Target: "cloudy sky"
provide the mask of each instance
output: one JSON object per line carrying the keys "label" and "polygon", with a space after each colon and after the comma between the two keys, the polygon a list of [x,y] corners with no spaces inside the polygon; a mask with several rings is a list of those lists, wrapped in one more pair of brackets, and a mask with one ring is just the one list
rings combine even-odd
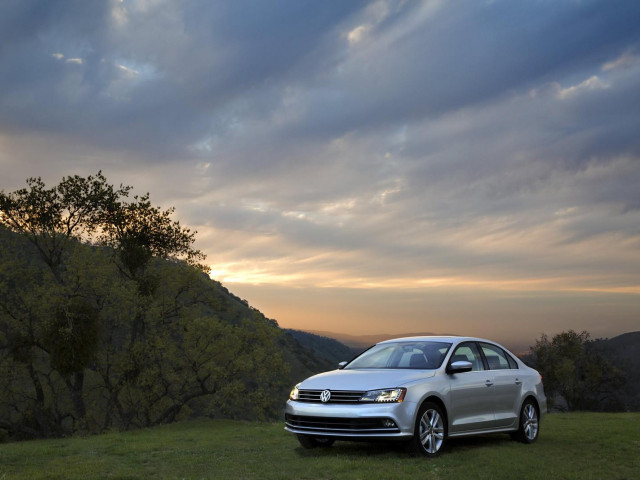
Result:
{"label": "cloudy sky", "polygon": [[199,231],[197,246],[207,254],[214,278],[285,327],[357,334],[435,332],[482,335],[514,345],[530,345],[542,333],[553,334],[570,328],[608,337],[640,328],[640,3],[636,0],[443,1],[237,0],[223,2],[162,0],[86,1],[7,0],[0,3],[0,189],[11,191],[24,186],[27,176],[40,176],[51,186],[66,175],[104,172],[110,182],[130,184],[164,207],[175,206],[178,221]]}

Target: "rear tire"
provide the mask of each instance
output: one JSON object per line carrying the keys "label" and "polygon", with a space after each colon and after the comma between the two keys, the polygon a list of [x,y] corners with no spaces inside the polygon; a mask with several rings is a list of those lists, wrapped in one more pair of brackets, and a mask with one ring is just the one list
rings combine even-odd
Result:
{"label": "rear tire", "polygon": [[301,446],[306,449],[323,448],[328,448],[332,446],[335,441],[335,439],[327,437],[318,437],[306,435],[297,435],[297,438]]}
{"label": "rear tire", "polygon": [[434,457],[440,454],[444,447],[447,434],[447,425],[446,418],[441,408],[438,404],[431,402],[425,402],[419,410],[414,428],[414,437],[408,442],[409,451],[414,454],[429,457]]}
{"label": "rear tire", "polygon": [[522,406],[520,413],[518,430],[514,433],[513,438],[518,441],[527,444],[533,443],[537,440],[539,432],[539,415],[537,407],[534,401],[530,399],[527,399]]}

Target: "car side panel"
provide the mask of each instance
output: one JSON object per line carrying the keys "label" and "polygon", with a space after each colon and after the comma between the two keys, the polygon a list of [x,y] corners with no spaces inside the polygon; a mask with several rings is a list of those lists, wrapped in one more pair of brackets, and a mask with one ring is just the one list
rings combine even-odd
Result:
{"label": "car side panel", "polygon": [[518,423],[522,394],[522,387],[524,376],[519,370],[510,370],[495,370],[491,371],[494,383],[491,388],[494,402],[495,427],[517,427]]}
{"label": "car side panel", "polygon": [[495,417],[493,411],[493,391],[487,382],[491,377],[491,372],[485,371],[472,371],[458,374],[449,375],[450,389],[450,401],[448,406],[449,426],[449,432],[453,434],[468,431],[495,428]]}

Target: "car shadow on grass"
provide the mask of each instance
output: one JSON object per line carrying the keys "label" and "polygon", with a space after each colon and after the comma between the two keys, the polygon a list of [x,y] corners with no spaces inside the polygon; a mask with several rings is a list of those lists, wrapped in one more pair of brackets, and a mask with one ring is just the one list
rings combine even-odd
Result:
{"label": "car shadow on grass", "polygon": [[[386,442],[382,441],[374,442],[365,442],[337,441],[332,447],[320,447],[312,449],[306,449],[300,446],[295,449],[297,454],[303,457],[346,456],[358,457],[371,456],[395,456],[402,455],[411,456],[406,447],[406,443],[398,441],[394,442]],[[492,435],[480,435],[467,437],[447,439],[447,444],[442,454],[445,455],[452,453],[480,449],[485,447],[496,448],[513,444],[515,442],[507,435],[496,434]]]}
{"label": "car shadow on grass", "polygon": [[403,442],[361,442],[339,441],[330,447],[323,447],[311,449],[306,449],[302,447],[295,448],[296,453],[303,457],[343,456],[361,457],[378,456],[382,456],[390,454],[403,454],[407,451]]}

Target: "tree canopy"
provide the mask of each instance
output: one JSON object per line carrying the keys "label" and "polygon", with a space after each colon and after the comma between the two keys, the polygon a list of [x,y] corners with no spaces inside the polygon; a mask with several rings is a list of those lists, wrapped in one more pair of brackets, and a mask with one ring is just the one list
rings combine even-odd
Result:
{"label": "tree canopy", "polygon": [[77,240],[110,246],[119,252],[122,264],[132,277],[143,269],[153,256],[164,258],[172,257],[180,259],[193,266],[206,270],[200,262],[205,258],[201,252],[193,248],[196,234],[170,218],[175,209],[162,210],[152,205],[148,194],[133,197],[133,201],[127,201],[133,187],[121,185],[117,188],[109,184],[102,172],[84,178],[77,175],[64,177],[59,184],[51,188],[47,188],[41,178],[28,178],[26,187],[11,193],[0,192],[0,223],[12,230],[26,235],[31,243],[38,249],[44,262],[56,273],[71,240]]}
{"label": "tree canopy", "polygon": [[95,432],[110,428],[130,428],[172,421],[193,412],[216,416],[264,417],[276,415],[278,397],[272,394],[287,383],[287,368],[282,356],[282,332],[262,315],[243,306],[245,314],[221,319],[218,314],[226,309],[213,281],[206,276],[205,256],[193,246],[196,234],[172,219],[173,209],[164,210],[152,204],[148,194],[129,198],[132,187],[110,185],[101,172],[88,177],[70,176],[49,189],[40,178],[27,179],[27,187],[8,193],[0,192],[0,377],[4,378],[0,395],[0,426],[14,438],[61,435],[77,431]]}
{"label": "tree canopy", "polygon": [[533,364],[543,377],[545,391],[551,406],[559,406],[558,400],[564,399],[569,410],[593,410],[604,411],[621,409],[624,405],[620,395],[627,379],[622,372],[594,348],[588,331],[577,332],[570,330],[556,335],[551,338],[543,334],[531,349]]}

